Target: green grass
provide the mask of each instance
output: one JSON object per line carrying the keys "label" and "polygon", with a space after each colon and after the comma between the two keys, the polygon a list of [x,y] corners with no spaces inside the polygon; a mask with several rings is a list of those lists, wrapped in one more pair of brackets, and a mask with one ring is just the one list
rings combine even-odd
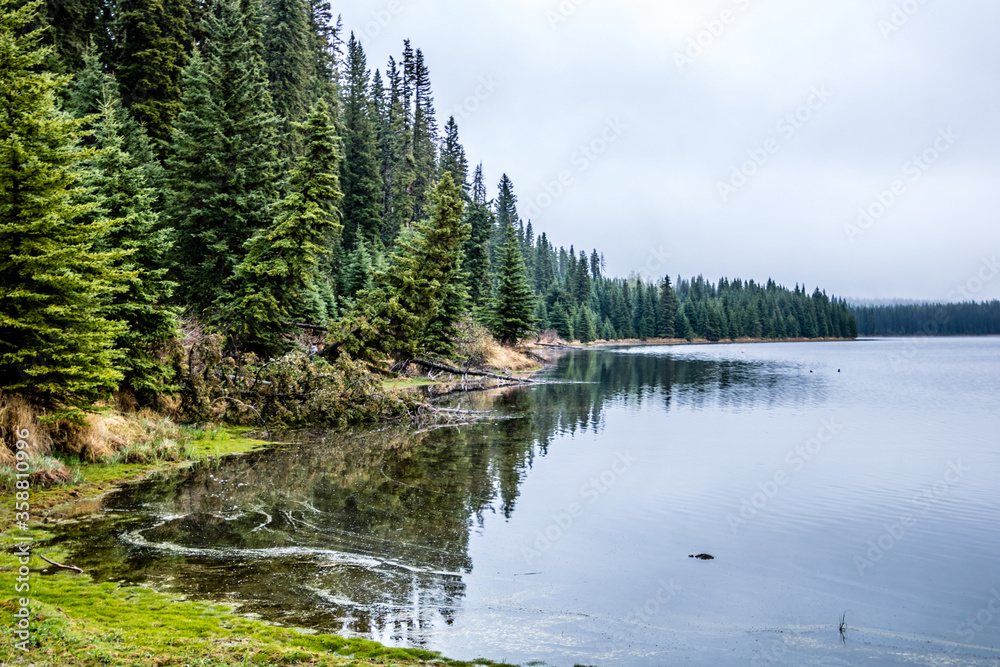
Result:
{"label": "green grass", "polygon": [[[266,441],[246,437],[253,429],[248,428],[226,427],[198,429],[181,426],[179,430],[179,440],[183,457],[179,460],[150,458],[144,462],[128,462],[129,458],[118,453],[111,461],[90,462],[71,457],[60,459],[71,470],[72,478],[69,482],[55,485],[46,489],[36,488],[31,489],[32,520],[37,520],[43,512],[86,496],[98,496],[125,482],[143,478],[155,472],[182,465],[188,462],[231,454],[249,452],[269,445]],[[14,504],[12,493],[0,494],[0,527],[8,527],[14,519]]]}
{"label": "green grass", "polygon": [[[430,664],[465,665],[498,665],[485,659],[468,663],[446,660],[436,653],[422,650],[391,648],[372,641],[326,634],[310,634],[296,629],[277,626],[241,616],[225,605],[183,600],[144,588],[94,582],[89,576],[51,568],[45,576],[39,571],[49,566],[35,556],[31,561],[30,592],[14,593],[16,560],[12,553],[13,535],[6,533],[0,541],[3,552],[0,563],[0,612],[9,622],[18,606],[17,595],[31,596],[32,630],[27,654],[15,648],[10,635],[0,645],[0,664],[45,667],[120,667],[136,665],[185,665],[204,667],[227,665],[418,665]],[[57,548],[34,548],[59,563],[64,555]],[[30,532],[36,545],[50,537],[38,529]]]}

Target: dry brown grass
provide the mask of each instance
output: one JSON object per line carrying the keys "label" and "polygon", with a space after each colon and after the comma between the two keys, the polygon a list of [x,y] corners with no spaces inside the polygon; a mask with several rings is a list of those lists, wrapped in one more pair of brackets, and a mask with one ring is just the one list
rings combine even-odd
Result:
{"label": "dry brown grass", "polygon": [[505,347],[494,341],[486,356],[485,366],[491,369],[515,372],[529,370],[537,367],[538,363],[530,358],[522,352],[514,348]]}
{"label": "dry brown grass", "polygon": [[[50,421],[44,412],[35,408],[21,396],[0,392],[0,492],[14,487],[18,433],[27,430],[30,435],[22,441],[28,443],[23,449],[22,466],[26,463],[32,484],[40,487],[71,480],[70,469],[56,456],[82,461],[117,463],[135,462],[143,463],[161,460],[178,460],[185,457],[187,445],[181,441],[179,426],[170,420],[147,410],[125,416],[111,409],[99,414],[88,414],[82,424],[66,420]],[[128,398],[116,400],[116,405],[129,405]]]}

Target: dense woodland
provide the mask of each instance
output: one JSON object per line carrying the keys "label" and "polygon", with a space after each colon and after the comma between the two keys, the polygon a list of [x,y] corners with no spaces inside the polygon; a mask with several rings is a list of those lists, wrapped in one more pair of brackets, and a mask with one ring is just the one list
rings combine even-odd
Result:
{"label": "dense woodland", "polygon": [[397,370],[419,355],[454,359],[461,331],[480,325],[508,346],[547,328],[566,339],[854,337],[858,330],[844,303],[821,292],[738,280],[664,279],[654,283],[605,276],[603,255],[558,245],[518,215],[513,181],[505,173],[494,191],[484,180],[482,164],[471,169],[454,118],[439,122],[423,51],[404,41],[400,57],[373,71],[358,39],[340,26],[326,0],[66,0],[51,3],[0,0],[0,91],[5,107],[0,126],[0,389],[30,395],[35,402],[88,405],[122,388],[143,402],[172,389],[192,359],[176,352],[182,331],[212,334],[222,341],[219,355],[274,359],[303,346],[303,334],[322,332],[326,338],[311,351],[328,362],[349,358]]}
{"label": "dense woodland", "polygon": [[850,307],[851,314],[855,316],[860,336],[892,336],[985,335],[1000,335],[1000,301],[994,300],[987,302],[972,302],[937,304],[858,305]]}

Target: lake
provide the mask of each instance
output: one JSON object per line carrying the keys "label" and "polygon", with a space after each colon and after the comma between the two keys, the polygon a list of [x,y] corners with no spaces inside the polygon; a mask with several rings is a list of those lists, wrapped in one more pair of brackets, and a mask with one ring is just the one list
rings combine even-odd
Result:
{"label": "lake", "polygon": [[619,348],[568,352],[545,376],[550,382],[451,398],[450,405],[497,411],[497,419],[465,426],[425,430],[411,427],[288,436],[289,444],[248,456],[228,457],[127,487],[105,498],[101,514],[61,528],[77,563],[100,578],[146,583],[193,597],[239,602],[243,612],[284,623],[440,651],[449,657],[558,665],[850,665],[997,665],[1000,658],[1000,343],[997,337]]}

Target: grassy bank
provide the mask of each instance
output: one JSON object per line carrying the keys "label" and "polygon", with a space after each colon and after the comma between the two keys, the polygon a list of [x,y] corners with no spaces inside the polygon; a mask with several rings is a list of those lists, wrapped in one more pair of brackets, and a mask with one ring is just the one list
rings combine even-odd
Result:
{"label": "grassy bank", "polygon": [[[243,617],[228,606],[188,600],[142,588],[95,582],[88,576],[50,566],[36,556],[38,552],[60,563],[63,556],[58,549],[44,549],[45,533],[39,530],[7,532],[3,538],[3,561],[0,565],[0,606],[6,621],[4,642],[0,642],[0,664],[45,667],[121,667],[138,665],[214,667],[224,665],[385,665],[464,664],[496,665],[486,659],[468,663],[447,660],[435,653],[421,650],[390,648],[368,640],[325,634],[312,634]],[[32,536],[35,553],[31,559],[28,591],[15,594],[17,559],[13,554],[15,537]],[[26,652],[17,649],[8,624],[20,607],[20,596],[29,598],[30,626]]]}

